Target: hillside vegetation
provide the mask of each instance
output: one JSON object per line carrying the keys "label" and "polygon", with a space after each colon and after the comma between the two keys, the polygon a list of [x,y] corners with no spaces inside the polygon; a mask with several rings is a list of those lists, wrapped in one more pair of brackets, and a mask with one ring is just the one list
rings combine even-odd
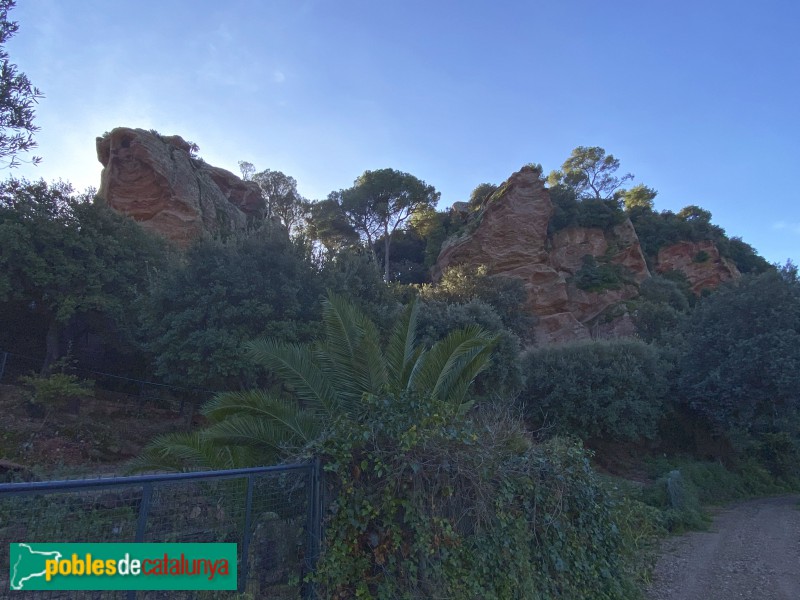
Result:
{"label": "hillside vegetation", "polygon": [[[711,223],[711,214],[693,205],[676,214],[654,210],[655,192],[645,186],[622,187],[630,177],[617,175],[618,161],[598,148],[580,148],[547,180],[555,211],[548,225],[551,232],[573,226],[604,229],[631,219],[649,265],[663,247],[682,241],[709,241],[743,275],[698,295],[678,270],[653,275],[636,285],[637,294],[621,304],[636,330],[633,337],[543,345],[533,335],[527,292],[518,279],[488,275],[479,265],[455,265],[434,284],[429,275],[445,239],[473,229],[487,203],[502,200],[502,187],[481,183],[465,207],[436,212],[436,190],[410,175],[389,170],[364,173],[352,186],[314,204],[302,198],[285,175],[282,196],[266,199],[292,222],[269,213],[250,221],[247,232],[200,238],[182,251],[87,194],[76,194],[67,184],[8,180],[0,186],[0,350],[37,361],[9,397],[26,413],[9,411],[0,457],[34,467],[54,458],[30,453],[31,423],[76,422],[57,431],[99,451],[120,445],[106,439],[93,445],[92,436],[114,436],[77,418],[166,420],[165,412],[142,405],[137,416],[99,410],[87,370],[164,384],[161,403],[199,408],[200,417],[166,424],[128,468],[142,470],[225,468],[320,456],[332,501],[326,516],[326,542],[315,579],[325,598],[632,598],[647,575],[647,554],[662,531],[704,525],[704,504],[795,488],[800,478],[800,283],[795,265],[769,265],[749,246]],[[608,288],[624,275],[609,264],[587,260],[577,277],[579,289]],[[263,183],[266,198],[277,173],[243,166],[243,174]],[[88,471],[99,456],[85,453]]]}

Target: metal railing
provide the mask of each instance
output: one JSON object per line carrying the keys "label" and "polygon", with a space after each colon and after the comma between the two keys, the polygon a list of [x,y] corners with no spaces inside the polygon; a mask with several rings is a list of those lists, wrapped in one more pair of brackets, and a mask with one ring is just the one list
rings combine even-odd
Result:
{"label": "metal railing", "polygon": [[[31,597],[104,599],[209,598],[313,598],[314,590],[308,579],[319,554],[322,516],[319,461],[308,463],[218,471],[142,475],[79,480],[28,482],[0,484],[0,597],[20,598]],[[52,543],[66,542],[234,542],[238,544],[238,592],[137,592],[49,592],[11,591],[9,583],[9,544],[16,542]]]}

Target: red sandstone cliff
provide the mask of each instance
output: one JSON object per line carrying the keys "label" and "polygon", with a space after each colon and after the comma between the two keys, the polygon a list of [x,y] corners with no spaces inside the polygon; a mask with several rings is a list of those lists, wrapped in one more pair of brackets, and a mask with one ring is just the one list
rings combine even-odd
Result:
{"label": "red sandstone cliff", "polygon": [[683,241],[659,249],[655,270],[659,273],[664,273],[671,270],[683,272],[690,284],[692,290],[696,295],[705,289],[714,289],[722,283],[741,277],[740,272],[733,262],[720,255],[719,251],[712,241],[706,240],[697,242]]}
{"label": "red sandstone cliff", "polygon": [[154,132],[140,129],[117,128],[97,140],[97,155],[104,168],[98,193],[112,208],[137,220],[145,227],[152,230],[184,247],[203,234],[241,230],[246,227],[247,215],[257,214],[263,205],[260,189],[256,183],[243,181],[231,172],[212,166],[192,157],[190,144],[178,136],[162,136]]}
{"label": "red sandstone cliff", "polygon": [[[534,333],[538,344],[590,338],[632,335],[635,331],[625,303],[639,296],[638,284],[651,276],[634,227],[628,219],[610,229],[571,227],[548,234],[548,226],[553,213],[553,206],[539,171],[526,167],[511,176],[467,225],[463,234],[445,241],[434,269],[434,281],[438,280],[448,267],[460,264],[485,265],[489,274],[522,278],[528,293],[527,308],[538,318]],[[686,275],[695,293],[740,275],[734,265],[720,256],[712,241],[695,243],[682,242],[662,249],[658,256],[657,271],[679,270]],[[619,282],[611,286],[583,289],[576,284],[576,277],[584,266],[587,255],[619,274]]]}

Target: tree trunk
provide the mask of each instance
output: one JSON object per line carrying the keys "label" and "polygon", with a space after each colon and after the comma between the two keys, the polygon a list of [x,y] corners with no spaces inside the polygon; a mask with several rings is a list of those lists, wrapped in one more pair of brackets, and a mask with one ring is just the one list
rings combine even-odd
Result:
{"label": "tree trunk", "polygon": [[390,255],[389,257],[390,249],[390,238],[387,227],[385,230],[384,242],[384,246],[385,250],[384,257],[385,264],[384,267],[384,280],[387,284],[389,281],[389,263]]}

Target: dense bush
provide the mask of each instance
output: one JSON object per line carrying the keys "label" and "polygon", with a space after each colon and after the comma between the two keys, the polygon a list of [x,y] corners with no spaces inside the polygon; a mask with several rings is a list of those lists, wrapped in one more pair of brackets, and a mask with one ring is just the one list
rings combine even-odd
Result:
{"label": "dense bush", "polygon": [[112,348],[121,352],[136,352],[134,341],[137,326],[133,306],[136,299],[147,290],[150,277],[167,263],[170,253],[163,241],[148,233],[133,220],[116,213],[103,203],[94,200],[91,193],[76,194],[70,186],[62,182],[51,184],[11,179],[0,184],[0,342],[4,349],[46,355],[45,368],[69,349],[80,359],[91,353],[86,340],[91,336],[102,341],[101,350]]}
{"label": "dense bush", "polygon": [[460,304],[478,300],[491,306],[501,319],[504,326],[522,339],[527,340],[530,336],[535,319],[526,308],[527,292],[521,279],[501,275],[491,276],[487,275],[488,269],[483,265],[456,265],[445,270],[439,282],[435,285],[424,285],[419,288],[419,296],[424,300]]}
{"label": "dense bush", "polygon": [[659,419],[665,411],[666,368],[656,348],[638,340],[609,340],[580,342],[534,349],[523,355],[522,366],[526,379],[526,384],[521,396],[526,415],[535,422],[545,426],[553,426],[556,431],[580,435],[583,439],[598,438],[620,440],[633,440],[655,437]]}
{"label": "dense bush", "polygon": [[431,345],[434,341],[442,338],[451,331],[476,324],[499,337],[493,353],[491,368],[478,376],[475,383],[475,393],[482,398],[501,398],[505,401],[516,396],[522,387],[522,373],[518,359],[521,349],[520,338],[505,328],[502,320],[493,307],[479,300],[471,300],[462,304],[439,301],[425,301],[421,306],[419,321],[419,334],[421,342],[426,345]]}
{"label": "dense bush", "polygon": [[515,419],[484,415],[473,418],[443,419],[440,406],[409,397],[400,402],[375,398],[374,418],[325,444],[326,468],[338,494],[326,527],[326,545],[315,576],[323,598],[471,598],[494,599],[519,598],[627,598],[633,596],[633,586],[624,557],[624,543],[614,520],[614,505],[594,475],[581,448],[560,438],[535,447]]}
{"label": "dense bush", "polygon": [[290,241],[284,229],[263,228],[251,235],[231,238],[226,241],[201,240],[188,250],[184,262],[161,274],[143,305],[143,333],[147,347],[154,357],[156,374],[168,382],[183,386],[238,389],[243,384],[252,382],[255,371],[249,362],[243,359],[242,343],[260,335],[267,335],[290,341],[310,340],[317,331],[320,318],[321,281],[301,247]]}
{"label": "dense bush", "polygon": [[666,277],[656,275],[642,282],[639,289],[640,295],[635,304],[632,312],[637,334],[641,339],[647,342],[659,342],[678,328],[686,318],[690,305],[690,299],[694,302],[694,297],[684,277],[680,283]]}
{"label": "dense bush", "polygon": [[616,200],[586,199],[581,201],[577,198],[574,190],[565,185],[556,185],[549,190],[554,209],[548,228],[551,234],[562,229],[570,227],[579,227],[609,229],[625,221],[626,215]]}
{"label": "dense bush", "polygon": [[731,435],[742,443],[752,436],[768,433],[791,432],[796,438],[800,419],[800,285],[796,270],[790,266],[779,272],[771,270],[761,274],[745,276],[737,282],[723,287],[699,303],[685,328],[686,351],[680,362],[680,395],[690,407],[706,418],[720,431]]}

